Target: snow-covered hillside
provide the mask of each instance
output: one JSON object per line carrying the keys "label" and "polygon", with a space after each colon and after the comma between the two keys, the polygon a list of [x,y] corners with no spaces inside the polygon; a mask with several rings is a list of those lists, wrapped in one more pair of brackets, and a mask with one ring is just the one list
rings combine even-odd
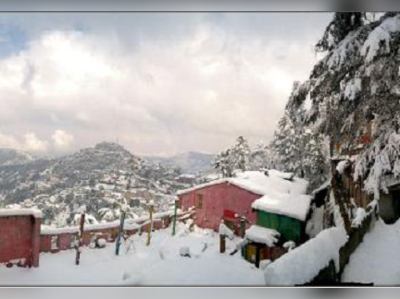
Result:
{"label": "snow-covered hillside", "polygon": [[0,166],[3,165],[5,166],[16,165],[26,164],[34,159],[30,154],[20,151],[12,149],[6,149],[0,148]]}
{"label": "snow-covered hillside", "polygon": [[208,154],[197,152],[187,152],[183,153],[177,154],[171,157],[157,157],[153,156],[143,157],[143,159],[147,160],[154,163],[159,163],[166,166],[174,168],[179,168],[182,173],[193,174],[198,174],[199,172],[204,173],[208,173],[212,170],[211,163],[214,156],[210,154]]}
{"label": "snow-covered hillside", "polygon": [[129,152],[120,145],[114,143],[102,142],[90,148],[86,148],[72,154],[54,159],[36,159],[30,162],[10,165],[0,165],[0,207],[13,208],[37,208],[43,211],[43,223],[47,225],[63,226],[72,224],[76,210],[84,204],[87,208],[87,212],[100,221],[112,221],[119,218],[120,205],[125,198],[132,209],[130,216],[140,215],[147,212],[146,202],[153,199],[156,204],[156,211],[162,211],[169,208],[168,203],[172,201],[175,191],[181,188],[186,188],[192,185],[180,182],[175,179],[179,173],[169,167],[145,161]]}

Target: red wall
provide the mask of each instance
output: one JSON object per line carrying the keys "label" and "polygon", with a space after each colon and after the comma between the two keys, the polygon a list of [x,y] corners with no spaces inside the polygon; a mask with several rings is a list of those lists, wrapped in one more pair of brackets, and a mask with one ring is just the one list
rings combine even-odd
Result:
{"label": "red wall", "polygon": [[[78,235],[78,233],[56,233],[52,234],[44,234],[40,235],[40,252],[52,252],[54,253],[63,250],[71,249],[71,243],[75,235]],[[85,230],[83,234],[83,245],[87,247],[90,243],[92,237],[96,234],[99,238],[103,238],[111,242],[115,241],[119,231],[119,227],[108,228],[98,229],[92,228],[89,230]],[[170,225],[171,221],[171,216],[166,216],[161,219],[154,219],[153,226],[154,229],[157,230],[161,229]],[[51,249],[51,242],[52,236],[57,236],[57,249]],[[130,235],[136,234],[138,231],[138,229],[128,229],[130,230],[125,230],[125,234]],[[145,224],[141,228],[143,232],[147,232],[149,224]],[[145,221],[141,222],[144,223]]]}
{"label": "red wall", "polygon": [[195,224],[199,226],[199,227],[212,229],[217,231],[225,210],[230,210],[239,215],[240,216],[245,216],[251,224],[255,223],[256,218],[255,213],[252,212],[251,205],[255,200],[261,197],[261,195],[255,194],[231,184],[226,183],[222,183],[195,190],[185,194],[179,195],[179,199],[182,210],[185,211],[191,207],[196,205],[196,200],[197,194],[203,194],[203,200],[202,209],[196,208]]}
{"label": "red wall", "polygon": [[19,265],[23,266],[32,266],[36,267],[39,265],[40,231],[40,218],[36,218],[30,215],[18,215],[16,216],[0,216],[0,263],[7,263],[13,260],[21,259],[25,259],[25,263]]}
{"label": "red wall", "polygon": [[[69,232],[49,234],[40,234],[40,218],[35,218],[29,215],[20,215],[16,216],[0,216],[0,263],[8,263],[12,260],[23,259],[27,260],[20,266],[39,266],[39,252],[56,252],[63,250],[71,249],[71,244],[73,239],[78,233]],[[90,230],[85,230],[83,236],[83,241],[84,245],[89,245],[91,240],[92,236],[96,235],[109,241],[114,242],[119,230],[119,227],[103,228],[103,229],[90,228]],[[170,225],[172,222],[171,216],[162,216],[164,217],[154,219],[154,230],[162,229]],[[138,232],[138,228],[124,230],[127,235],[132,235]],[[57,248],[51,248],[51,244],[52,237],[56,238]],[[142,231],[145,232],[148,230],[148,224],[142,226]],[[143,220],[142,224],[146,221]]]}

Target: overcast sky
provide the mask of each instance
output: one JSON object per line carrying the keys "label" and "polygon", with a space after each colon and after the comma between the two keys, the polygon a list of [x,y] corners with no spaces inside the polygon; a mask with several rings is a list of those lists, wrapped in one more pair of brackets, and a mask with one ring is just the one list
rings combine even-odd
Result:
{"label": "overcast sky", "polygon": [[17,148],[37,154],[59,154],[90,146],[102,141],[117,141],[133,153],[144,155],[168,155],[188,151],[215,153],[231,145],[237,136],[244,135],[253,145],[260,141],[268,142],[272,136],[290,93],[293,81],[307,79],[310,71],[317,60],[313,48],[333,15],[329,13],[241,13],[210,14],[192,13],[70,14],[64,13],[48,14],[0,14],[0,147]]}

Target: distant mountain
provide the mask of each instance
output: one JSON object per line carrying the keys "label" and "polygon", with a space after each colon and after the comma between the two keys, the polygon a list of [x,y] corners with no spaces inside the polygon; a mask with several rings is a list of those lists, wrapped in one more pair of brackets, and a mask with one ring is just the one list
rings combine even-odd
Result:
{"label": "distant mountain", "polygon": [[212,168],[211,165],[214,155],[197,152],[185,152],[187,153],[182,153],[175,155],[171,157],[158,157],[154,156],[144,157],[142,158],[153,163],[159,163],[166,166],[174,168],[179,168],[182,173],[197,174],[198,172],[207,173],[211,172]]}
{"label": "distant mountain", "polygon": [[191,187],[186,183],[179,182],[175,179],[179,173],[168,166],[144,160],[134,155],[118,144],[106,142],[102,142],[90,148],[86,148],[72,154],[52,159],[30,159],[22,154],[18,155],[18,151],[0,151],[3,153],[0,165],[0,207],[17,208],[26,208],[35,207],[42,210],[45,224],[63,226],[73,222],[75,212],[81,205],[86,205],[88,213],[100,220],[111,221],[119,218],[120,206],[121,201],[124,197],[132,207],[132,214],[139,216],[147,211],[146,201],[154,200],[156,207],[156,211],[163,211],[169,208],[168,203],[172,201],[176,190]]}
{"label": "distant mountain", "polygon": [[27,163],[33,160],[34,158],[30,155],[24,152],[13,149],[0,149],[0,165],[19,165]]}

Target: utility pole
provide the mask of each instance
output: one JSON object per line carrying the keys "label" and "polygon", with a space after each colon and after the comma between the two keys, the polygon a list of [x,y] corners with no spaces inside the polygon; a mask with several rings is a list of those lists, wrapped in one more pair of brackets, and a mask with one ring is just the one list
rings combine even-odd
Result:
{"label": "utility pole", "polygon": [[80,260],[81,246],[83,246],[83,237],[84,229],[85,217],[85,213],[81,213],[80,222],[80,227],[78,243],[76,249],[76,259],[75,264],[79,266]]}
{"label": "utility pole", "polygon": [[149,212],[150,214],[149,219],[150,221],[148,230],[148,234],[146,246],[149,246],[150,244],[151,237],[151,233],[153,226],[153,220],[154,204],[153,200],[152,199],[149,203]]}
{"label": "utility pole", "polygon": [[177,214],[177,210],[179,199],[180,198],[176,198],[174,204],[174,212],[173,221],[172,236],[174,236],[176,232],[176,228]]}
{"label": "utility pole", "polygon": [[119,251],[121,243],[121,238],[123,234],[124,223],[126,215],[126,211],[125,208],[121,208],[121,214],[120,221],[119,232],[117,237],[116,244],[115,255],[119,256]]}

